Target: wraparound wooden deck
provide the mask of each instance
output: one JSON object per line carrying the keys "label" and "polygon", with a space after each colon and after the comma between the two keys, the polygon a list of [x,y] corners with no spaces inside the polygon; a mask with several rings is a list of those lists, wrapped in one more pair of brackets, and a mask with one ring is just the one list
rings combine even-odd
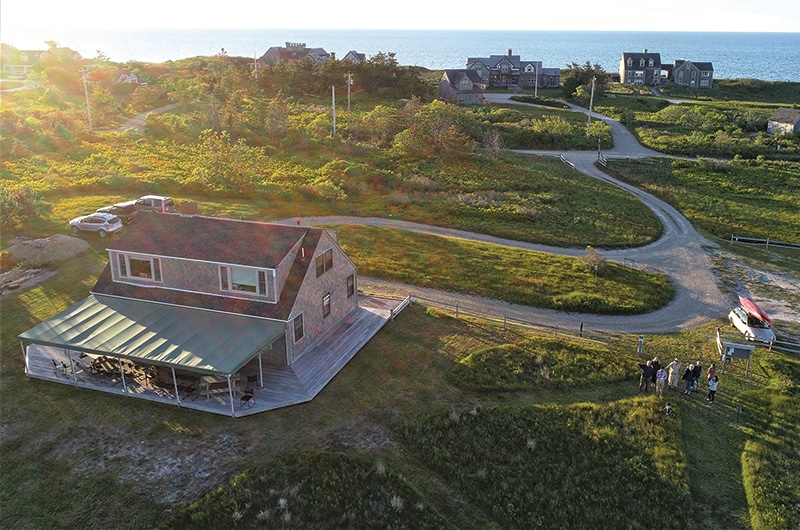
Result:
{"label": "wraparound wooden deck", "polygon": [[[401,303],[396,300],[371,299],[362,295],[359,307],[352,312],[335,328],[322,337],[291,366],[262,365],[263,388],[256,382],[249,385],[254,391],[253,402],[242,406],[241,399],[248,375],[257,375],[258,367],[257,360],[251,361],[240,373],[239,385],[233,396],[228,392],[205,396],[194,390],[178,384],[177,399],[174,384],[157,385],[150,379],[123,371],[119,373],[94,374],[89,368],[90,359],[80,357],[80,352],[70,351],[55,347],[32,344],[27,347],[27,373],[28,377],[139,398],[214,413],[239,417],[307,402],[314,398],[357,353],[389,320],[393,310]],[[177,373],[179,377],[191,378],[193,374]]]}

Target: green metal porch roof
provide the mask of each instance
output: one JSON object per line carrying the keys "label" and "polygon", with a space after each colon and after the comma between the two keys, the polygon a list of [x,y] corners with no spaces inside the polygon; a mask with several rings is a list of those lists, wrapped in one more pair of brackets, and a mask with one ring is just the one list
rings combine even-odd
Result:
{"label": "green metal porch roof", "polygon": [[92,295],[18,336],[22,342],[49,345],[95,354],[116,356],[144,363],[155,364],[211,374],[232,374],[239,370],[262,348],[283,336],[285,323],[243,316],[167,305],[156,303],[96,295]]}

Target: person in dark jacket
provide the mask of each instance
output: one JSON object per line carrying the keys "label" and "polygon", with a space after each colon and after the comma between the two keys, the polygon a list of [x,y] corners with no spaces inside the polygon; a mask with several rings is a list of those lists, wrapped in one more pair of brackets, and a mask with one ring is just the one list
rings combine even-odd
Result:
{"label": "person in dark jacket", "polygon": [[701,362],[698,360],[694,365],[692,382],[693,390],[696,391],[699,389],[699,380],[702,373],[702,369]]}
{"label": "person in dark jacket", "polygon": [[647,361],[647,363],[637,363],[637,365],[641,371],[639,387],[639,391],[642,391],[643,388],[646,393],[653,374],[651,363],[651,361]]}
{"label": "person in dark jacket", "polygon": [[651,363],[651,367],[652,371],[651,380],[652,386],[656,386],[656,378],[657,380],[656,374],[661,367],[660,362],[658,356],[657,356],[652,359]]}
{"label": "person in dark jacket", "polygon": [[694,370],[694,364],[690,364],[685,370],[682,379],[685,384],[685,389],[684,394],[689,395],[692,390],[692,380],[694,376],[693,372]]}

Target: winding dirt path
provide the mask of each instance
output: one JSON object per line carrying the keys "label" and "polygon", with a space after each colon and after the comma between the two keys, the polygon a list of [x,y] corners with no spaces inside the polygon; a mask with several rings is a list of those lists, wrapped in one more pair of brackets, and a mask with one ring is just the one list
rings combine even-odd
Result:
{"label": "winding dirt path", "polygon": [[[624,189],[641,200],[658,216],[664,227],[662,238],[641,248],[602,251],[602,255],[612,261],[629,263],[664,272],[676,288],[676,298],[664,308],[647,314],[631,316],[608,316],[562,312],[512,304],[496,300],[387,282],[370,278],[359,278],[359,287],[363,290],[380,294],[412,295],[436,300],[453,305],[564,328],[579,328],[583,323],[588,329],[630,333],[662,333],[691,328],[726,316],[734,300],[720,291],[708,253],[717,245],[699,235],[684,216],[670,205],[639,189],[619,181],[599,170],[594,164],[597,157],[597,151],[516,151],[521,153],[540,156],[563,156],[580,172]],[[340,216],[290,218],[279,222],[309,226],[329,224],[357,224],[392,228],[485,242],[529,250],[574,256],[584,255],[584,249],[561,248],[515,241],[469,232],[389,219]],[[614,148],[603,153],[608,158],[637,158],[664,155],[643,147],[623,125],[613,119],[593,113],[593,118],[602,119],[611,126]],[[508,94],[488,94],[491,102],[510,102]],[[589,112],[584,109],[572,106],[575,112]]]}

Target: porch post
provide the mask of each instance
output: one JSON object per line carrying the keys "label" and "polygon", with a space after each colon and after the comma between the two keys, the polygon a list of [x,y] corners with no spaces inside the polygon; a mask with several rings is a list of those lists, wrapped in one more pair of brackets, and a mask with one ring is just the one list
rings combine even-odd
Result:
{"label": "porch post", "polygon": [[263,388],[263,376],[262,357],[262,353],[260,350],[258,355],[259,367],[259,388]]}
{"label": "porch post", "polygon": [[27,354],[27,350],[25,344],[21,339],[20,342],[20,346],[21,346],[25,364],[25,376],[26,378],[30,378],[29,371],[29,359]]}
{"label": "porch post", "polygon": [[78,386],[78,382],[74,363],[72,358],[70,354],[70,350],[66,348],[64,348],[64,352],[70,361],[70,369],[72,373],[73,381],[75,386]]}
{"label": "porch post", "polygon": [[231,376],[232,375],[228,374],[226,375],[227,379],[229,392],[231,407],[231,416],[235,418],[235,409],[234,400],[231,382]]}
{"label": "porch post", "polygon": [[181,404],[179,392],[178,388],[176,375],[175,372],[174,367],[170,367],[173,379],[174,388],[176,397],[177,406],[181,406]]}
{"label": "porch post", "polygon": [[118,357],[118,361],[123,388],[124,393],[128,394],[124,370],[121,357]]}

